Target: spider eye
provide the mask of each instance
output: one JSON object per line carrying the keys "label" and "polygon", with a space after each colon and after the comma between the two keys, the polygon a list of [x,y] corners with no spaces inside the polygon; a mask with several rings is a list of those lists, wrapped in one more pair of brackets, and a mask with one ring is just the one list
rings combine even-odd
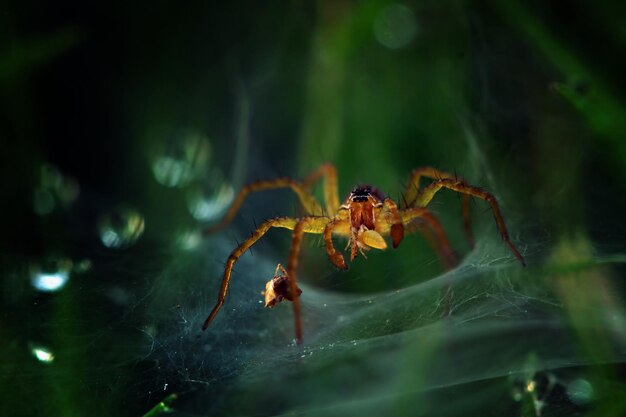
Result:
{"label": "spider eye", "polygon": [[371,187],[369,186],[359,186],[354,188],[351,194],[351,200],[354,202],[363,202],[367,201],[371,193]]}
{"label": "spider eye", "polygon": [[364,202],[368,201],[368,196],[357,195],[353,195],[352,197],[352,201],[355,202]]}

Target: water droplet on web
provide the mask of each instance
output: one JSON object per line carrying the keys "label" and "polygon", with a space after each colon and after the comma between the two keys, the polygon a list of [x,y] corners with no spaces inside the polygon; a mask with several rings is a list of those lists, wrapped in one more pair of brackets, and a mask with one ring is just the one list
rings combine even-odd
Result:
{"label": "water droplet on web", "polygon": [[400,4],[390,4],[382,9],[377,16],[374,22],[373,32],[378,42],[384,46],[391,49],[400,49],[409,45],[414,38],[417,32],[417,23],[412,10],[405,6]]}
{"label": "water droplet on web", "polygon": [[214,169],[207,179],[201,182],[189,191],[187,199],[187,205],[189,211],[195,219],[202,221],[210,221],[220,219],[234,199],[235,191],[231,183],[225,179],[220,169]]}
{"label": "water droplet on web", "polygon": [[31,283],[35,289],[44,292],[55,292],[63,288],[69,279],[73,265],[71,260],[66,258],[49,258],[41,262],[32,263],[30,266],[30,273]]}
{"label": "water droplet on web", "polygon": [[163,127],[152,133],[159,140],[152,165],[152,169],[156,180],[161,184],[168,187],[179,187],[184,186],[194,179],[204,174],[211,156],[211,146],[207,136],[192,128],[182,127],[177,128]]}
{"label": "water droplet on web", "polygon": [[127,206],[120,206],[102,215],[98,222],[98,227],[101,240],[106,247],[119,249],[128,247],[134,244],[142,235],[144,231],[144,219],[136,210]]}
{"label": "water droplet on web", "polygon": [[38,361],[45,363],[52,363],[55,357],[51,350],[46,347],[39,345],[32,345],[30,348],[31,352],[35,357]]}

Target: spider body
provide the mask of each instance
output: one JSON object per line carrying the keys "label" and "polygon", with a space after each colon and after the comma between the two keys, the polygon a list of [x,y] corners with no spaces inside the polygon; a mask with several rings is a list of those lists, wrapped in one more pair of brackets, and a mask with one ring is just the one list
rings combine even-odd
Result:
{"label": "spider body", "polygon": [[[424,167],[413,170],[404,194],[401,208],[391,199],[372,186],[361,185],[354,188],[343,205],[339,205],[337,190],[337,175],[334,165],[324,164],[300,182],[287,178],[255,182],[244,186],[235,199],[222,221],[204,232],[209,234],[227,225],[234,217],[249,193],[268,189],[291,188],[298,197],[307,215],[298,218],[279,217],[265,221],[243,242],[233,250],[227,260],[218,297],[216,304],[203,325],[203,330],[207,328],[225,301],[233,267],[238,258],[272,228],[284,228],[293,230],[292,243],[286,271],[279,263],[273,278],[267,283],[264,293],[266,307],[272,307],[285,299],[293,302],[296,342],[301,344],[302,338],[299,297],[301,292],[296,283],[296,273],[302,237],[305,233],[322,234],[329,260],[337,267],[344,270],[348,268],[343,255],[334,247],[333,236],[347,238],[351,261],[372,248],[382,250],[388,248],[384,236],[390,236],[393,248],[398,247],[406,233],[417,231],[423,233],[438,253],[445,267],[450,268],[456,264],[456,259],[444,231],[436,217],[426,207],[440,189],[446,188],[459,193],[463,196],[462,209],[465,231],[468,242],[473,246],[473,239],[469,222],[470,197],[480,198],[489,204],[502,239],[516,258],[525,266],[525,260],[510,240],[498,203],[493,195],[452,175],[434,168]],[[323,177],[324,181],[325,209],[318,203],[311,193],[311,187]],[[432,182],[420,189],[421,177],[431,178]]]}

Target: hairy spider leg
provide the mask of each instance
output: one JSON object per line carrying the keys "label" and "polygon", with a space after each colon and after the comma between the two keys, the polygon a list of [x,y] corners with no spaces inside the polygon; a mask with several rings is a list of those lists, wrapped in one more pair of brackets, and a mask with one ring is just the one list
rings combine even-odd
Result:
{"label": "hairy spider leg", "polygon": [[337,214],[326,226],[323,232],[323,236],[328,257],[333,265],[340,269],[347,270],[348,268],[343,255],[335,249],[332,238],[333,232],[342,235],[350,236],[349,210],[340,210]]}
{"label": "hairy spider leg", "polygon": [[425,207],[414,207],[400,210],[399,211],[400,215],[404,224],[408,225],[419,219],[423,219],[430,229],[420,230],[424,235],[429,243],[434,247],[446,269],[454,267],[457,263],[457,259],[452,249],[446,234],[437,217]]}
{"label": "hairy spider leg", "polygon": [[503,218],[501,214],[499,206],[495,197],[491,194],[479,188],[471,186],[461,181],[454,179],[441,179],[430,184],[423,189],[416,202],[418,206],[424,207],[428,205],[438,191],[443,188],[447,188],[457,192],[465,194],[479,198],[487,202],[491,208],[495,219],[496,225],[503,239],[510,250],[523,266],[527,266],[525,260],[511,241]]}
{"label": "hairy spider leg", "polygon": [[203,331],[207,328],[223,305],[228,289],[234,265],[241,255],[247,250],[272,228],[284,228],[293,230],[297,224],[302,223],[302,228],[304,233],[322,234],[327,223],[332,219],[325,217],[318,217],[310,216],[299,219],[287,217],[281,217],[268,220],[262,224],[245,240],[232,251],[227,260],[224,271],[219,294],[215,305],[202,327]]}
{"label": "hairy spider leg", "polygon": [[401,216],[400,216],[398,208],[395,202],[389,198],[386,198],[383,203],[383,209],[387,209],[390,215],[388,222],[391,226],[390,230],[390,234],[392,239],[392,244],[394,249],[398,247],[402,240],[404,236],[404,224]]}
{"label": "hairy spider leg", "polygon": [[[429,178],[434,180],[449,179],[459,180],[456,175],[430,167],[418,167],[411,172],[404,196],[404,204],[408,207],[414,206],[420,194],[420,183],[421,177]],[[474,239],[470,219],[470,202],[471,196],[464,193],[462,195],[462,213],[465,237],[470,248],[474,248]]]}
{"label": "hairy spider leg", "polygon": [[[287,275],[289,278],[291,294],[297,294],[296,272],[298,264],[301,243],[304,231],[304,227],[306,220],[301,220],[294,226],[292,241],[288,262]],[[302,331],[300,307],[300,299],[297,295],[292,299],[292,304],[294,319],[295,340],[297,345],[302,345]]]}
{"label": "hairy spider leg", "polygon": [[202,234],[207,235],[213,233],[225,227],[233,220],[249,193],[274,189],[287,188],[291,188],[296,194],[307,215],[315,216],[316,215],[322,215],[322,208],[310,192],[298,182],[289,178],[278,178],[270,180],[263,180],[249,183],[242,188],[225,215],[220,222],[206,229]]}
{"label": "hairy spider leg", "polygon": [[305,177],[301,184],[305,189],[309,190],[321,177],[325,177],[324,184],[324,198],[326,205],[326,215],[332,215],[337,213],[340,207],[338,189],[337,172],[335,166],[329,163],[325,163]]}

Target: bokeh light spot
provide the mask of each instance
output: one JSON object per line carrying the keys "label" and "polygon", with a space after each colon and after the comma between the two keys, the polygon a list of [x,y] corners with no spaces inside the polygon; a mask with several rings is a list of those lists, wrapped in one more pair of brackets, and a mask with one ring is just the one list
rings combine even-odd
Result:
{"label": "bokeh light spot", "polygon": [[33,346],[31,349],[32,354],[40,361],[44,363],[52,363],[55,357],[53,353],[48,349],[44,347],[40,346]]}
{"label": "bokeh light spot", "polygon": [[189,182],[205,173],[211,156],[211,144],[205,135],[191,128],[176,128],[174,129],[160,129],[156,134],[164,138],[157,147],[156,153],[153,159],[152,168],[155,179],[161,184],[168,187],[179,187],[187,185]]}
{"label": "bokeh light spot", "polygon": [[62,186],[63,180],[63,176],[59,169],[55,166],[48,163],[43,163],[40,169],[41,185],[44,187],[55,190]]}
{"label": "bokeh light spot", "polygon": [[202,221],[212,221],[221,217],[232,202],[235,195],[234,187],[226,180],[221,172],[216,169],[205,182],[204,181],[196,187],[190,190],[187,201],[189,211],[195,219]]}
{"label": "bokeh light spot", "polygon": [[594,394],[593,385],[592,387],[591,383],[584,379],[577,379],[570,382],[567,386],[567,393],[571,401],[576,404],[582,406],[587,404],[593,400]]}
{"label": "bokeh light spot", "polygon": [[36,214],[41,215],[45,215],[49,214],[58,206],[67,207],[71,204],[78,198],[80,191],[80,187],[78,183],[74,178],[63,175],[61,171],[55,166],[46,162],[40,166],[39,170],[40,182],[39,186],[35,189],[33,197],[33,209]]}
{"label": "bokeh light spot", "polygon": [[33,199],[33,209],[36,214],[41,215],[46,215],[50,213],[54,210],[55,204],[54,196],[47,188],[40,187],[35,189]]}
{"label": "bokeh light spot", "polygon": [[73,265],[72,261],[68,259],[54,259],[46,261],[42,264],[38,263],[33,263],[30,268],[31,283],[36,290],[44,292],[55,292],[63,288],[66,284],[68,282]]}
{"label": "bokeh light spot", "polygon": [[400,49],[409,45],[414,38],[417,32],[417,23],[413,12],[406,6],[399,4],[392,4],[383,8],[375,19],[373,28],[375,37],[379,43],[388,48],[393,49]]}
{"label": "bokeh light spot", "polygon": [[198,247],[202,241],[202,237],[199,231],[195,230],[190,231],[182,232],[178,237],[176,241],[179,248],[183,250],[192,250]]}
{"label": "bokeh light spot", "polygon": [[102,215],[99,220],[98,225],[100,237],[102,242],[106,247],[113,248],[125,248],[134,244],[143,234],[145,225],[144,219],[139,212],[132,208],[125,206],[119,206],[111,211]]}

